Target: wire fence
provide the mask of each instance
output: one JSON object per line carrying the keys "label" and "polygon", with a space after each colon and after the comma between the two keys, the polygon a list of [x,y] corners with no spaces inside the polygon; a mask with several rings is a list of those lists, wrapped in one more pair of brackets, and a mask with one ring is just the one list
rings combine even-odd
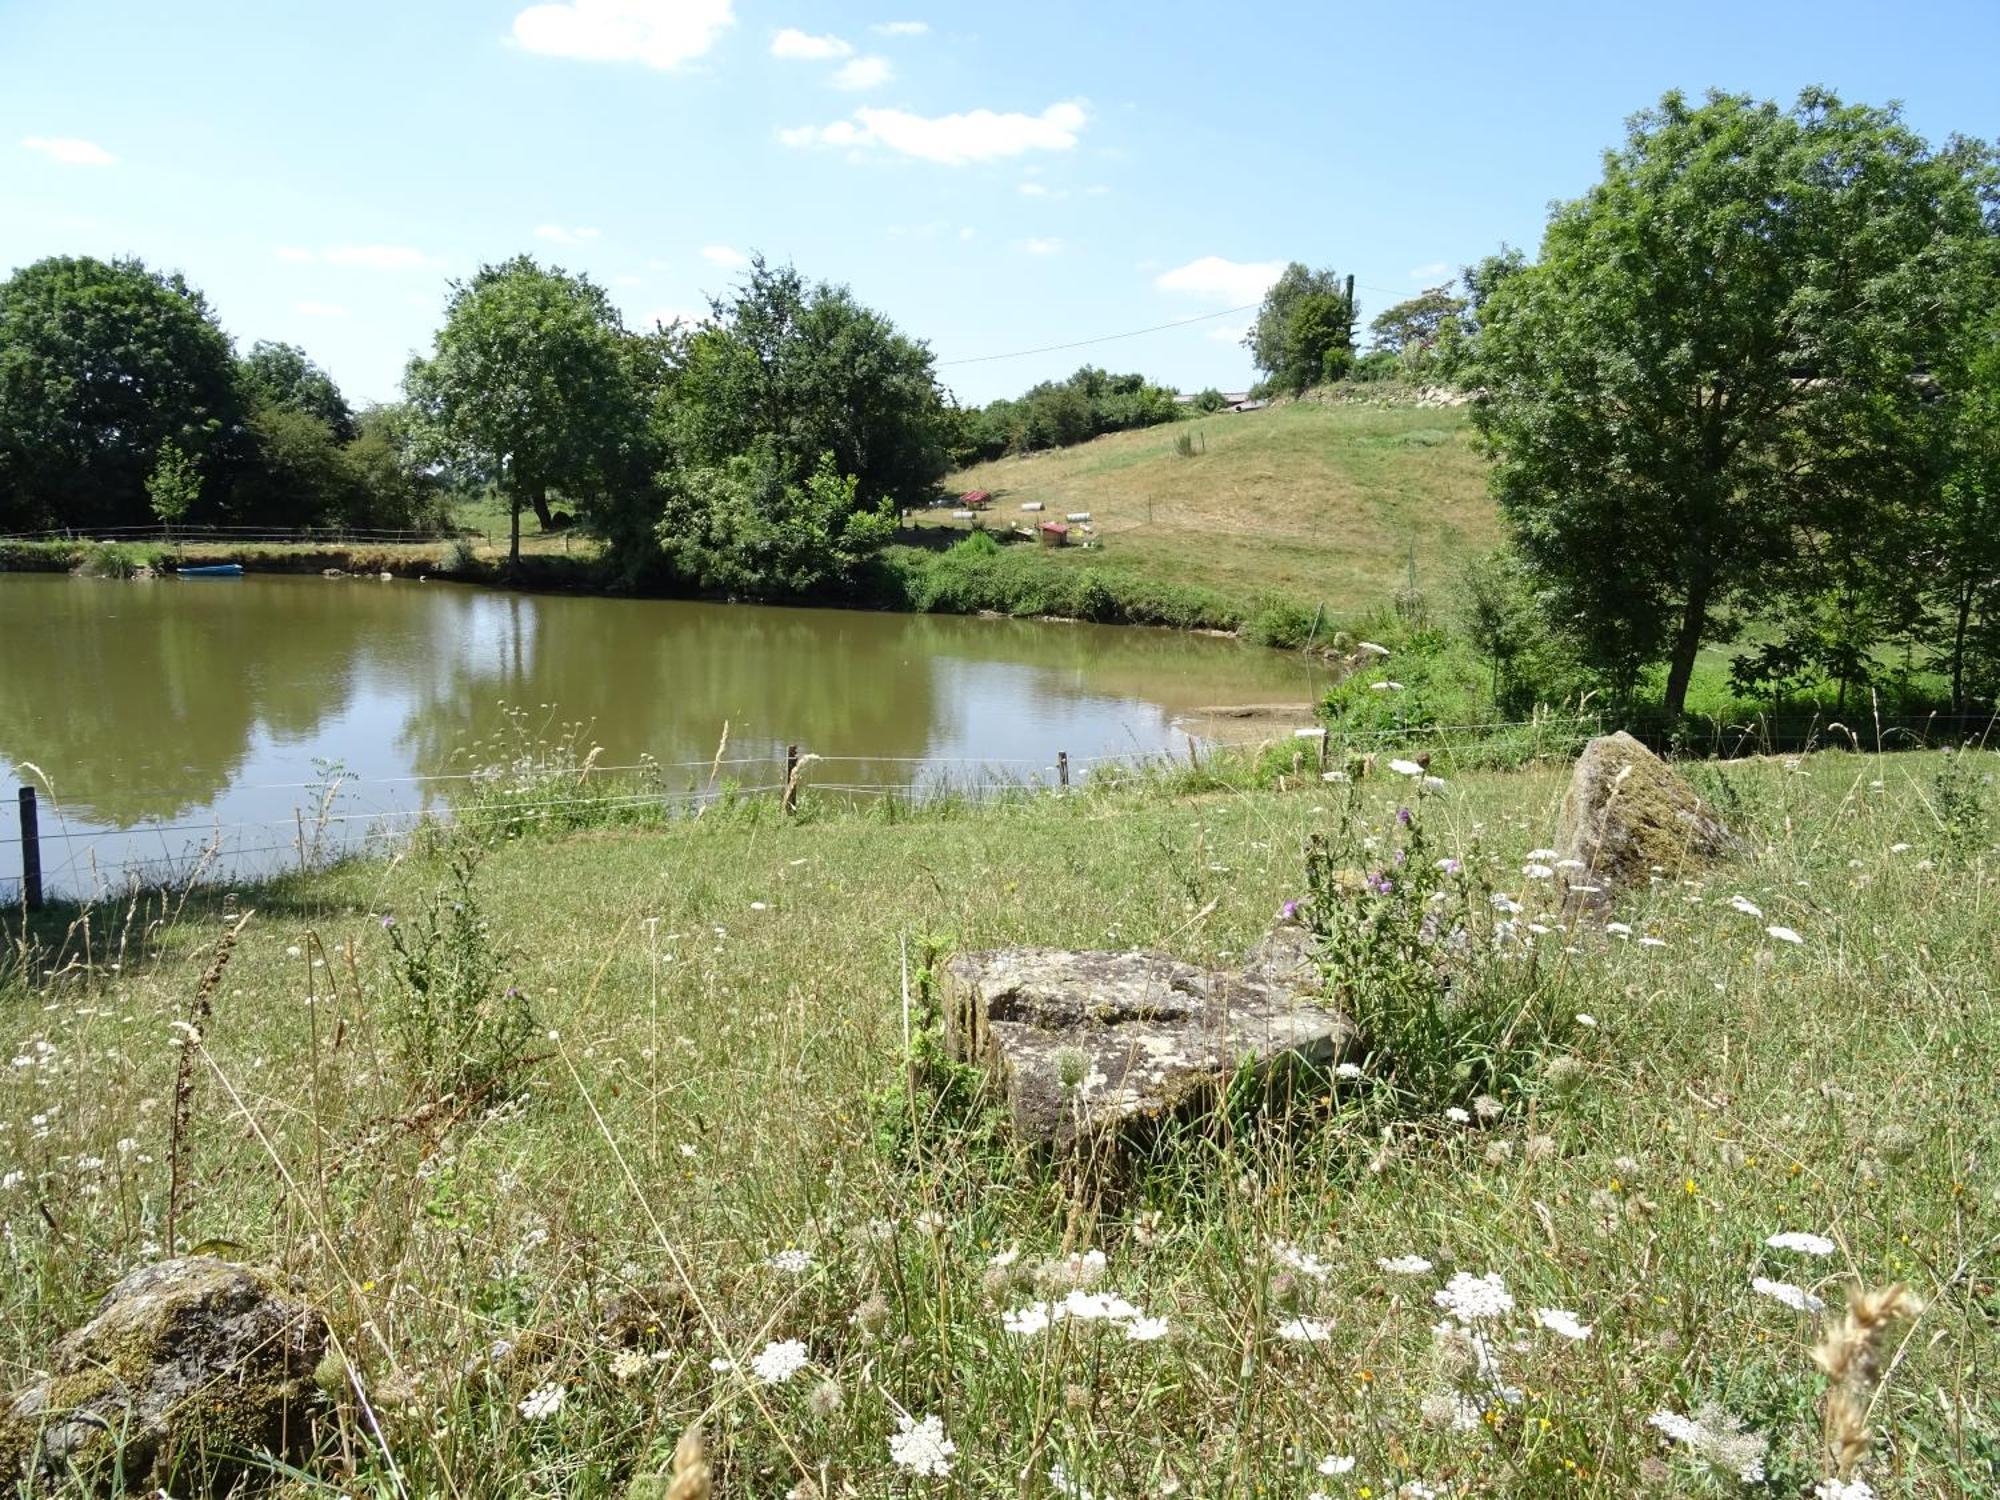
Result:
{"label": "wire fence", "polygon": [[376,545],[437,543],[458,536],[483,536],[482,532],[307,526],[284,528],[196,524],[152,525],[87,528],[70,527],[0,534],[0,542],[155,542],[167,545],[190,542],[219,542],[232,544],[329,545]]}
{"label": "wire fence", "polygon": [[[13,891],[0,879],[0,899],[10,905],[31,894],[28,870],[40,867],[39,889],[100,898],[135,888],[173,887],[213,877],[256,878],[395,847],[428,822],[483,830],[498,825],[577,824],[611,814],[697,815],[716,804],[771,799],[790,812],[800,792],[864,804],[896,800],[977,802],[1114,785],[1176,767],[1200,772],[1219,746],[1189,738],[1182,749],[1033,757],[825,755],[797,751],[693,760],[558,764],[529,760],[497,768],[374,777],[342,775],[314,781],[245,783],[227,789],[229,798],[292,795],[293,806],[284,817],[186,819],[107,826],[91,816],[96,807],[174,792],[120,786],[113,797],[65,788],[24,789],[15,826],[0,820],[0,847],[23,872]],[[1266,724],[1236,747],[1261,755],[1290,740],[1293,771],[1340,773],[1351,757],[1445,754],[1463,769],[1566,758],[1607,727],[1605,715],[1586,713],[1501,722],[1285,728]],[[1655,750],[1688,758],[1734,758],[1824,750],[1875,753],[1930,746],[2000,744],[2000,714],[1873,716],[1852,723],[1824,713],[1682,723],[1673,733],[1639,724],[1632,732]],[[356,805],[376,788],[417,801],[389,805]]]}

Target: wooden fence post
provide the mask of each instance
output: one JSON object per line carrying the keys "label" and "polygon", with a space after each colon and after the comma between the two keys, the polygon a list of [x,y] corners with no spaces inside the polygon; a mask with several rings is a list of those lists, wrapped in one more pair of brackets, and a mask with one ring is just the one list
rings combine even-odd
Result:
{"label": "wooden fence post", "polygon": [[1059,751],[1057,759],[1057,768],[1060,787],[1066,793],[1070,786],[1070,774],[1069,759],[1066,751]]}
{"label": "wooden fence post", "polygon": [[795,743],[787,746],[786,763],[786,777],[782,797],[782,811],[789,815],[795,811],[797,781],[799,768],[799,748]]}
{"label": "wooden fence post", "polygon": [[22,787],[19,791],[19,815],[21,838],[24,904],[29,912],[42,909],[44,898],[36,797],[33,787]]}

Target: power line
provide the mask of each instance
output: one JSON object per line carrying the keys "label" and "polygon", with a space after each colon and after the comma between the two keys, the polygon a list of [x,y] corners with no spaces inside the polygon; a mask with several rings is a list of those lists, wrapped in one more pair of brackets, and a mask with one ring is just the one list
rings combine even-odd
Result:
{"label": "power line", "polygon": [[1181,320],[1132,331],[1101,336],[1037,348],[992,355],[938,362],[939,368],[997,361],[1071,349],[1159,332],[1255,310],[1260,304],[1253,303]]}

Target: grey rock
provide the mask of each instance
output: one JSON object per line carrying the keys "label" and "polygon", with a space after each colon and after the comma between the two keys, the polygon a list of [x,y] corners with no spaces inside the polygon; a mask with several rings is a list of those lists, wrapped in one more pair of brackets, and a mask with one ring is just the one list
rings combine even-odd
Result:
{"label": "grey rock", "polygon": [[1568,871],[1566,882],[1581,903],[1600,904],[1621,889],[1646,886],[1655,870],[1674,878],[1711,865],[1737,852],[1737,840],[1687,782],[1636,739],[1623,731],[1593,739],[1578,758],[1560,810],[1555,844],[1563,858],[1581,862],[1583,872]]}
{"label": "grey rock", "polygon": [[126,1276],[105,1296],[92,1320],[56,1344],[50,1375],[0,1405],[0,1479],[22,1480],[38,1491],[76,1482],[92,1489],[197,1494],[224,1493],[258,1472],[254,1459],[266,1454],[298,1460],[313,1447],[315,1425],[327,1406],[313,1379],[329,1338],[321,1313],[281,1293],[261,1272],[215,1258],[194,1256],[149,1265]]}
{"label": "grey rock", "polygon": [[1318,1000],[1319,980],[1302,927],[1283,923],[1249,952],[1242,970],[1212,972],[1160,954],[1026,948],[957,954],[945,966],[946,1045],[956,1059],[980,1067],[1003,1098],[1019,1140],[1063,1150],[1087,1143],[1135,1144],[1161,1121],[1199,1111],[1245,1065],[1275,1087],[1304,1064],[1334,1063],[1356,1038],[1348,1020]]}

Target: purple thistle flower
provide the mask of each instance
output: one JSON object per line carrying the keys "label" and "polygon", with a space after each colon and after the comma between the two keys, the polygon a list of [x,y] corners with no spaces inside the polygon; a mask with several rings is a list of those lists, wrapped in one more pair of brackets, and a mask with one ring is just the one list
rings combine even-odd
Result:
{"label": "purple thistle flower", "polygon": [[1394,885],[1386,873],[1377,872],[1370,875],[1367,880],[1368,886],[1375,894],[1385,896],[1393,891]]}
{"label": "purple thistle flower", "polygon": [[1281,919],[1288,921],[1296,919],[1300,904],[1295,900],[1287,900],[1281,907]]}
{"label": "purple thistle flower", "polygon": [[1396,820],[1399,826],[1408,827],[1412,821],[1412,815],[1409,807],[1398,807],[1396,815]]}

